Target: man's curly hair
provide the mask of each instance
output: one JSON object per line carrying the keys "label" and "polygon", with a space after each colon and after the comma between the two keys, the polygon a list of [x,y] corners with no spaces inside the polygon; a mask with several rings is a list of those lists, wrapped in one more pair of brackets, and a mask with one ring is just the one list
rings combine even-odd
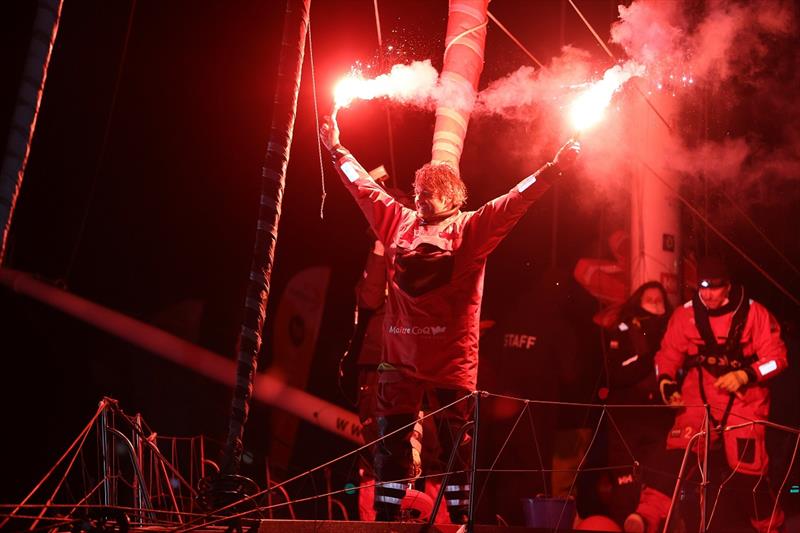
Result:
{"label": "man's curly hair", "polygon": [[415,190],[424,189],[441,196],[451,199],[455,206],[459,207],[463,206],[467,198],[467,191],[466,186],[459,176],[457,169],[450,163],[442,162],[440,163],[427,163],[416,171],[413,185]]}

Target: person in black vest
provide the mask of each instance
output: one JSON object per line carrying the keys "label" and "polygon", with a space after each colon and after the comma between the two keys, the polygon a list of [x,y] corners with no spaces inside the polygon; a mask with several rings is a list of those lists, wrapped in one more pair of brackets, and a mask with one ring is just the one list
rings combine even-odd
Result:
{"label": "person in black vest", "polygon": [[[749,298],[741,285],[732,284],[725,264],[719,258],[707,257],[698,262],[698,291],[692,299],[674,312],[655,358],[660,394],[664,403],[679,406],[673,427],[668,434],[661,475],[648,476],[637,510],[625,520],[625,532],[656,532],[668,514],[678,472],[686,449],[698,455],[688,457],[686,477],[690,477],[702,462],[705,440],[702,436],[706,419],[705,403],[710,406],[710,434],[709,479],[721,474],[719,488],[708,487],[709,499],[714,500],[723,489],[737,498],[737,507],[731,509],[746,512],[753,528],[760,533],[780,532],[785,516],[775,501],[767,476],[768,462],[765,444],[765,426],[751,421],[768,420],[771,395],[766,383],[787,367],[787,351],[781,338],[779,324],[765,307]],[[677,377],[681,369],[686,373],[680,384]],[[709,509],[712,521],[722,518]]]}
{"label": "person in black vest", "polygon": [[611,490],[607,506],[609,515],[620,524],[634,511],[639,500],[642,470],[651,467],[653,456],[662,450],[664,435],[673,423],[674,413],[666,408],[659,409],[646,406],[661,405],[654,360],[672,312],[665,288],[658,281],[649,281],[640,286],[621,307],[612,327],[604,329],[605,357],[608,388],[607,405],[645,406],[640,408],[609,408],[608,413],[610,420],[607,424],[607,464],[615,468],[609,472],[608,480]]}

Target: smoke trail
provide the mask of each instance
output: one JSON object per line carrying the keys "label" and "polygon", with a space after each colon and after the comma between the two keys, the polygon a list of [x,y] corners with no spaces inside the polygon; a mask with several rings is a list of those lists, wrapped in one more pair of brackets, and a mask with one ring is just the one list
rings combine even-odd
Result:
{"label": "smoke trail", "polygon": [[[771,139],[771,148],[757,138],[759,125],[771,128],[775,125],[760,124],[770,107],[777,116],[800,115],[796,101],[797,81],[795,77],[779,80],[774,58],[787,48],[787,39],[796,29],[795,14],[790,3],[774,0],[746,3],[716,0],[697,7],[678,2],[636,1],[628,7],[620,6],[620,19],[611,29],[611,40],[622,46],[630,57],[646,66],[656,90],[686,76],[707,93],[715,104],[731,117],[752,115],[739,137],[733,137],[730,125],[721,140],[692,139],[684,133],[674,135],[672,146],[665,147],[665,158],[672,169],[689,174],[702,174],[717,181],[735,179],[739,181],[739,189],[748,189],[748,181],[768,174],[795,178],[798,165],[798,133],[793,120]],[[682,98],[683,111],[701,94],[677,91],[676,96]],[[775,121],[775,114],[767,120]]]}
{"label": "smoke trail", "polygon": [[702,11],[693,10],[685,3],[646,0],[619,7],[620,21],[611,27],[611,39],[623,47],[629,57],[647,66],[649,71],[676,74],[678,70],[688,71],[694,76],[708,82],[723,83],[735,77],[745,79],[753,74],[770,49],[769,42],[771,38],[789,35],[794,28],[793,11],[789,4],[775,0],[746,3],[719,0],[708,2]]}
{"label": "smoke trail", "polygon": [[[746,190],[745,181],[766,175],[796,176],[800,160],[800,111],[794,97],[800,90],[800,63],[794,50],[788,55],[786,42],[795,35],[795,14],[791,3],[773,0],[755,3],[713,0],[703,3],[640,0],[619,8],[619,19],[611,28],[611,40],[625,51],[628,62],[612,67],[610,74],[625,74],[613,84],[623,88],[612,100],[599,134],[587,136],[582,160],[599,186],[613,190],[619,183],[621,173],[631,166],[626,148],[636,144],[644,120],[659,124],[662,118],[671,132],[658,140],[661,145],[648,162],[658,170],[703,175],[714,180],[739,179],[739,189]],[[524,66],[504,78],[496,80],[476,96],[473,128],[487,128],[479,123],[493,117],[517,123],[513,135],[489,137],[488,143],[496,142],[508,158],[537,160],[575,132],[568,120],[568,106],[594,82],[601,80],[610,65],[597,62],[588,52],[568,45],[541,70]],[[349,99],[385,97],[399,103],[432,111],[438,101],[465,100],[455,105],[469,106],[472,95],[453,94],[443,85],[429,60],[394,66],[388,74],[369,80],[354,75]],[[625,89],[632,84],[648,97],[661,116],[648,107],[638,108],[642,100],[640,92]],[[698,111],[709,107],[713,106],[711,126],[701,124]],[[769,130],[770,139],[760,138]]]}
{"label": "smoke trail", "polygon": [[532,121],[542,113],[546,113],[554,103],[557,108],[565,104],[566,96],[584,87],[586,82],[592,77],[593,67],[590,54],[583,50],[569,46],[562,48],[562,54],[554,59],[542,69],[538,70],[525,65],[507,76],[492,83],[478,94],[474,112],[479,115],[498,115],[504,118],[528,121]]}
{"label": "smoke trail", "polygon": [[381,75],[371,79],[364,78],[361,72],[356,70],[339,82],[334,91],[335,104],[337,108],[348,106],[355,99],[369,100],[384,97],[402,103],[426,108],[432,107],[435,102],[438,73],[429,60],[415,61],[408,65],[399,64],[392,67],[389,73]]}

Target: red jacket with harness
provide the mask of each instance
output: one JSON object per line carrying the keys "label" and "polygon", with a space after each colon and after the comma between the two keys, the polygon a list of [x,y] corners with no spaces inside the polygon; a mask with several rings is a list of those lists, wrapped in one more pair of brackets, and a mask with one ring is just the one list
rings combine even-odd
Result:
{"label": "red jacket with harness", "polygon": [[456,212],[441,220],[427,222],[385,192],[346,149],[339,147],[333,153],[335,166],[345,185],[354,197],[375,233],[384,245],[387,266],[388,292],[384,322],[383,361],[393,366],[405,375],[430,382],[439,387],[475,389],[477,377],[479,324],[484,274],[487,256],[509,232],[524,213],[549,187],[548,171],[528,177],[507,193],[487,203],[476,211]]}
{"label": "red jacket with harness", "polygon": [[[735,425],[752,420],[766,420],[769,414],[769,390],[764,384],[787,367],[786,348],[780,337],[780,327],[768,310],[757,302],[745,299],[744,291],[731,291],[731,302],[726,305],[727,312],[717,313],[700,310],[708,315],[710,329],[720,346],[730,345],[728,339],[736,310],[745,305],[740,340],[732,350],[709,350],[697,325],[695,305],[703,305],[697,297],[674,312],[655,359],[658,374],[676,377],[680,368],[688,369],[680,391],[685,407],[679,411],[667,441],[667,448],[685,448],[693,434],[703,429],[705,411],[702,405],[707,401],[711,408],[712,424]],[[730,465],[742,473],[760,474],[767,466],[763,425],[755,425],[724,433],[725,452]],[[719,375],[738,369],[746,370],[751,380],[734,395],[713,385]],[[718,442],[719,432],[713,432],[712,443]]]}

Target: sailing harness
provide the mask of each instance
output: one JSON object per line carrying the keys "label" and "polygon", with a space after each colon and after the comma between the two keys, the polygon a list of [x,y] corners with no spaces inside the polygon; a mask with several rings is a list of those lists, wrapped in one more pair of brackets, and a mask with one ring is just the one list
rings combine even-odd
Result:
{"label": "sailing harness", "polygon": [[[750,308],[750,301],[745,295],[743,287],[739,285],[734,285],[731,290],[728,303],[716,310],[709,310],[701,300],[699,296],[699,292],[695,294],[692,301],[694,314],[695,324],[704,344],[697,356],[689,363],[689,367],[696,367],[700,375],[698,382],[701,397],[704,403],[708,403],[703,383],[702,370],[703,368],[713,376],[718,377],[730,371],[741,370],[746,371],[751,382],[754,376],[748,370],[750,365],[758,359],[757,355],[744,356],[742,350],[741,339]],[[727,337],[723,344],[719,343],[711,327],[709,316],[720,316],[734,311]],[[730,393],[727,405],[720,420],[716,420],[713,415],[709,415],[715,429],[720,430],[726,425],[735,397],[735,393]]]}

